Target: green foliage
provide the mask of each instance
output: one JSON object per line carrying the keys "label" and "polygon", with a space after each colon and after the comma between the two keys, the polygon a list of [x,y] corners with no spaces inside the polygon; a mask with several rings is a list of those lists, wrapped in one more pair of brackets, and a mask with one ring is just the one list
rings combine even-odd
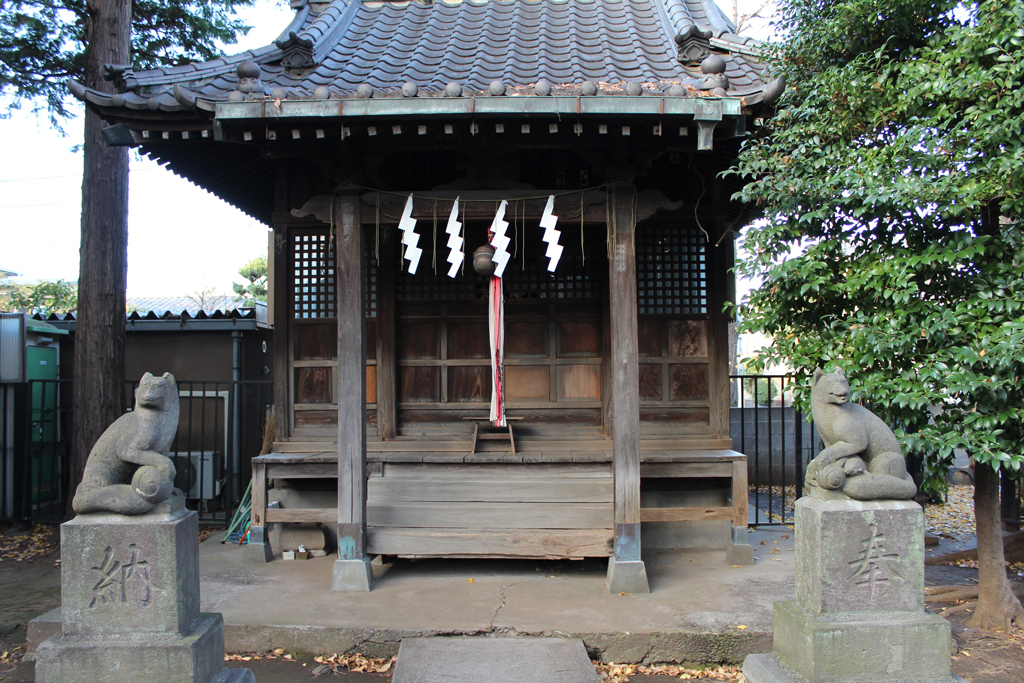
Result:
{"label": "green foliage", "polygon": [[237,272],[250,283],[246,286],[233,282],[232,287],[238,301],[244,303],[252,301],[267,302],[268,264],[266,256],[259,256],[247,262]]}
{"label": "green foliage", "polygon": [[[815,367],[843,367],[874,410],[893,423],[907,452],[924,456],[929,488],[939,488],[954,449],[963,448],[978,461],[1015,471],[1024,463],[1021,438],[1024,415],[1024,234],[1021,223],[1024,193],[1024,2],[986,0],[953,15],[955,3],[942,0],[783,0],[781,25],[788,37],[769,51],[773,69],[787,76],[790,87],[759,135],[745,144],[734,172],[751,180],[738,196],[760,207],[766,219],[746,230],[739,273],[763,281],[742,306],[742,328],[767,332],[776,340],[755,359],[754,368],[785,361],[808,377]],[[806,381],[797,401],[807,405]]]}
{"label": "green foliage", "polygon": [[0,297],[0,309],[15,310],[23,313],[49,315],[55,313],[67,313],[77,310],[77,285],[59,279],[55,281],[42,281],[29,285],[14,285]]}
{"label": "green foliage", "polygon": [[[66,0],[56,3],[45,0],[13,0],[0,3],[0,96],[5,97],[13,108],[31,100],[39,110],[44,104],[53,121],[68,116],[66,81],[70,78],[82,81],[85,64],[85,38],[89,12],[87,0]],[[212,59],[219,55],[218,44],[234,44],[237,35],[246,33],[251,28],[235,17],[236,8],[253,5],[253,0],[134,0],[132,7],[131,61],[135,69],[146,69]]]}

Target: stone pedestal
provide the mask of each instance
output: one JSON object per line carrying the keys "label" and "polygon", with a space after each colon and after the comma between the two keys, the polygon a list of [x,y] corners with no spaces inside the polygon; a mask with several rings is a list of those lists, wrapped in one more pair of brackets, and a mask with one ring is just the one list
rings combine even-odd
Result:
{"label": "stone pedestal", "polygon": [[748,656],[742,669],[749,683],[778,683],[804,681],[815,683],[951,683],[959,679],[950,673],[951,632],[947,621],[924,612],[924,517],[920,505],[909,501],[886,501],[822,500],[806,497],[797,501],[795,515],[796,545],[796,600],[774,603],[773,654]]}
{"label": "stone pedestal", "polygon": [[180,496],[175,496],[148,515],[132,516],[109,513],[82,514],[61,526],[62,566],[62,632],[41,643],[36,654],[36,680],[40,683],[89,682],[130,683],[214,683],[254,681],[250,670],[224,668],[223,620],[220,614],[200,614],[197,513],[183,509]]}
{"label": "stone pedestal", "polygon": [[612,556],[609,560],[606,578],[606,585],[609,592],[613,594],[623,593],[638,594],[651,593],[644,561],[638,561],[618,560]]}

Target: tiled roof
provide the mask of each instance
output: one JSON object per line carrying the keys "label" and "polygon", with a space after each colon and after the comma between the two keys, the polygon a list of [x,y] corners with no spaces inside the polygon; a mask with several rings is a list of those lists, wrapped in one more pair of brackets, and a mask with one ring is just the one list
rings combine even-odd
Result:
{"label": "tiled roof", "polygon": [[[191,115],[196,105],[212,111],[212,103],[242,97],[354,97],[360,86],[373,89],[375,96],[399,95],[405,83],[415,84],[419,97],[485,93],[496,80],[520,94],[546,94],[521,90],[545,80],[559,93],[576,94],[586,81],[610,92],[622,89],[605,86],[639,81],[647,92],[676,88],[671,94],[697,95],[702,76],[699,61],[681,60],[677,36],[690,35],[704,55],[709,50],[725,57],[728,95],[749,97],[762,91],[756,41],[733,35],[734,26],[712,0],[440,0],[435,2],[338,0],[311,5],[305,0],[292,0],[297,16],[274,45],[205,63],[122,74],[124,91],[113,96],[72,84],[75,95],[100,106]],[[260,66],[260,92],[240,93],[239,70],[246,61]]]}
{"label": "tiled roof", "polygon": [[201,302],[191,297],[138,297],[128,298],[126,302],[127,307],[131,314],[143,317],[150,315],[161,317],[167,314],[175,315],[186,314],[190,317],[195,317],[204,313],[208,316],[218,313],[227,314],[237,310],[242,310],[242,306],[234,295],[213,295],[204,297]]}

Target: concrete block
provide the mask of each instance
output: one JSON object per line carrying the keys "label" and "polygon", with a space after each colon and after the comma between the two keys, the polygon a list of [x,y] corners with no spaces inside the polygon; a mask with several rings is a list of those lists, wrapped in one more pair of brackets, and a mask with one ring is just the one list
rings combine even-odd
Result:
{"label": "concrete block", "polygon": [[254,564],[264,564],[272,561],[274,556],[272,546],[269,542],[259,543],[250,542],[244,545],[242,550],[246,562]]}
{"label": "concrete block", "polygon": [[[753,654],[747,656],[743,662],[742,671],[747,683],[807,683],[807,679],[802,677],[773,654]],[[964,678],[951,673],[936,679],[927,679],[917,678],[894,681],[887,679],[871,679],[877,680],[881,683],[968,683]]]}
{"label": "concrete block", "polygon": [[62,628],[64,636],[96,637],[126,634],[176,634],[188,632],[199,610],[199,578],[197,513],[182,509],[170,513],[133,516],[105,513],[80,515],[61,526],[62,564],[61,574]]}
{"label": "concrete block", "polygon": [[27,661],[34,661],[35,653],[41,643],[55,635],[60,634],[62,623],[61,608],[57,607],[29,621],[27,628],[26,654],[23,658]]}
{"label": "concrete block", "polygon": [[600,679],[589,659],[582,641],[578,639],[538,638],[407,638],[402,640],[392,683],[545,683],[598,683]]}
{"label": "concrete block", "polygon": [[910,680],[938,680],[949,676],[952,639],[949,623],[938,615],[900,613],[876,614],[871,617],[839,621],[807,614],[795,601],[775,602],[773,634],[774,638],[774,654],[810,681],[817,683],[842,683],[860,681],[875,683]]}
{"label": "concrete block", "polygon": [[336,560],[334,564],[331,589],[335,591],[350,592],[366,592],[371,590],[372,584],[372,569],[369,556],[354,560]]}
{"label": "concrete block", "polygon": [[732,544],[727,548],[726,555],[726,565],[752,565],[755,563],[752,546],[748,544]]}
{"label": "concrete block", "polygon": [[221,683],[225,680],[254,681],[252,673],[244,669],[233,670],[241,673],[227,675],[223,660],[223,623],[220,614],[200,614],[186,634],[125,633],[118,637],[91,637],[58,635],[42,643],[37,650],[35,671],[37,683],[64,683],[71,681],[114,683]]}
{"label": "concrete block", "polygon": [[307,550],[323,550],[326,546],[326,540],[324,532],[320,527],[305,525],[290,524],[281,531],[279,549],[284,550],[298,550],[301,545]]}
{"label": "concrete block", "polygon": [[904,611],[920,613],[924,607],[924,520],[922,508],[912,501],[859,501],[847,499],[825,501],[805,496],[796,502],[795,510],[796,546],[796,600],[811,615]]}
{"label": "concrete block", "polygon": [[609,560],[606,583],[609,592],[614,594],[623,593],[639,594],[650,593],[650,590],[644,561],[621,561],[611,556]]}

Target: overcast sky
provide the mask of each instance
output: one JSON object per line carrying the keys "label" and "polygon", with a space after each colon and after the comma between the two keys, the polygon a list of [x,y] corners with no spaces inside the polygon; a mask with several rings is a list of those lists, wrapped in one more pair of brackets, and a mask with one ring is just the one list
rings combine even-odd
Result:
{"label": "overcast sky", "polygon": [[[131,151],[128,264],[128,297],[188,295],[214,286],[216,291],[230,293],[232,280],[241,281],[236,272],[247,261],[267,251],[267,228],[219,199]],[[81,141],[82,117],[66,122],[66,138],[52,130],[47,119],[23,110],[0,122],[0,139],[4,140],[3,164],[0,168],[0,268],[20,273],[23,281],[46,279],[78,280],[79,259],[82,156],[70,150]],[[293,16],[286,4],[272,0],[259,0],[242,15],[255,28],[236,46],[228,47],[230,53],[268,44],[275,39]]]}
{"label": "overcast sky", "polygon": [[[267,228],[217,198],[132,152],[130,180],[128,266],[128,297],[183,296],[210,289],[230,294],[232,281],[241,281],[236,270],[249,260],[266,252]],[[4,140],[3,164],[0,168],[0,268],[20,273],[20,281],[65,279],[72,282],[78,278],[82,157],[70,149],[81,142],[82,117],[65,122],[66,138],[55,132],[46,119],[21,110],[0,121],[0,139]],[[270,44],[293,17],[285,1],[259,0],[242,15],[255,28],[236,46],[228,47],[230,53]],[[741,0],[740,9],[760,6],[761,0]],[[733,0],[718,0],[722,8],[731,15]]]}

